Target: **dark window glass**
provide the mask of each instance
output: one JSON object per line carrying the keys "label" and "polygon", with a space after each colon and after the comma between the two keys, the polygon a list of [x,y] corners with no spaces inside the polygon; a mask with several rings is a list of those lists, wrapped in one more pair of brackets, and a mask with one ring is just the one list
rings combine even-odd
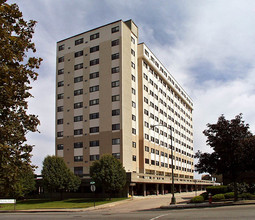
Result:
{"label": "dark window glass", "polygon": [[75,142],[74,144],[74,148],[83,148],[83,142]]}
{"label": "dark window glass", "polygon": [[75,40],[75,45],[78,45],[83,43],[84,41],[84,39],[82,37],[81,39]]}

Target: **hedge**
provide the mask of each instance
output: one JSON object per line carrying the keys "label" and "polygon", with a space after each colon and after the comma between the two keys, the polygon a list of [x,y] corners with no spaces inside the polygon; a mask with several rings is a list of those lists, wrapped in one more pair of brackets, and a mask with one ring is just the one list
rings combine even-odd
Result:
{"label": "hedge", "polygon": [[200,203],[204,202],[204,197],[202,196],[196,196],[192,198],[190,202],[193,203]]}
{"label": "hedge", "polygon": [[221,185],[219,186],[212,186],[206,187],[206,190],[208,194],[211,193],[213,195],[219,194],[223,194],[229,192],[229,190],[228,186]]}
{"label": "hedge", "polygon": [[234,192],[227,192],[229,193],[225,193],[224,195],[226,199],[234,198]]}
{"label": "hedge", "polygon": [[245,199],[255,199],[255,195],[254,195],[250,193],[243,193],[237,196],[240,198]]}
{"label": "hedge", "polygon": [[224,194],[217,194],[213,196],[212,195],[212,199],[215,203],[215,201],[220,201],[225,199],[225,198]]}

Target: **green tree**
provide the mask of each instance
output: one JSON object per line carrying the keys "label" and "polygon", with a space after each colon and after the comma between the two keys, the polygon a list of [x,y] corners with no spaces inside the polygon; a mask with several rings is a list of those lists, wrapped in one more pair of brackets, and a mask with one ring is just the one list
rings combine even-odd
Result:
{"label": "green tree", "polygon": [[[27,22],[22,17],[22,12],[19,11],[19,7],[15,4],[8,5],[5,0],[0,0],[0,88],[0,194],[5,197],[12,196],[17,188],[21,196],[23,194],[21,184],[22,177],[27,171],[31,167],[31,153],[33,146],[25,144],[26,140],[26,134],[29,132],[35,132],[39,123],[37,116],[27,113],[28,106],[27,99],[33,96],[28,92],[31,88],[30,83],[37,79],[37,74],[34,69],[38,69],[42,59],[33,57],[26,57],[27,52],[36,52],[35,46],[31,39],[33,35],[36,22],[31,20]],[[14,193],[18,196],[18,193]]]}
{"label": "green tree", "polygon": [[100,160],[94,162],[90,168],[90,175],[92,178],[96,183],[98,185],[102,186],[105,191],[110,193],[110,197],[113,192],[117,192],[123,189],[126,183],[126,173],[120,161],[115,158],[114,156],[105,154],[100,159]]}
{"label": "green tree", "polygon": [[[234,184],[235,200],[237,200],[237,183],[239,175],[244,172],[253,168],[255,168],[250,166],[243,160],[251,159],[252,157],[248,148],[253,148],[254,152],[255,145],[251,145],[255,142],[251,142],[253,136],[249,130],[249,125],[244,123],[242,119],[242,114],[238,114],[234,119],[230,120],[226,120],[224,116],[220,116],[216,124],[207,124],[208,129],[203,132],[207,139],[207,144],[212,148],[213,152],[211,153],[203,153],[199,151],[196,153],[195,157],[199,159],[198,163],[195,165],[196,169],[199,173],[207,172],[211,174],[222,174],[224,178],[231,180]],[[247,143],[251,143],[248,147]]]}
{"label": "green tree", "polygon": [[44,186],[51,192],[60,192],[61,194],[61,199],[63,198],[61,193],[68,191],[74,191],[78,189],[81,183],[81,181],[79,177],[75,175],[74,174],[67,166],[63,158],[55,156],[48,156],[44,159],[43,163],[43,167],[42,172]]}

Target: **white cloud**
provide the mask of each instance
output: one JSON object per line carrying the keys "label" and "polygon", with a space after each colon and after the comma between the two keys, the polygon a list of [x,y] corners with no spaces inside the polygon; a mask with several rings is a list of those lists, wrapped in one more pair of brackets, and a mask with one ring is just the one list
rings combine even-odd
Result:
{"label": "white cloud", "polygon": [[125,1],[110,0],[102,1],[78,0],[74,1],[60,0],[53,1],[49,0],[40,1],[28,0],[24,1],[18,0],[17,3],[20,7],[26,19],[34,19],[38,21],[35,36],[35,41],[39,56],[43,57],[44,61],[39,72],[40,76],[32,91],[36,98],[30,101],[30,111],[39,115],[41,121],[40,134],[30,134],[29,142],[35,144],[33,160],[38,166],[45,155],[54,153],[54,147],[55,65],[55,46],[57,41],[70,36],[116,20],[132,18],[139,28],[140,40],[146,43],[149,47],[188,93],[194,101],[194,129],[195,149],[210,150],[205,144],[205,138],[202,133],[208,123],[216,123],[219,116],[223,113],[229,120],[242,111],[246,122],[250,124],[253,132],[255,132],[255,118],[253,111],[255,100],[255,83],[254,79],[255,69],[254,65],[255,49],[254,43],[255,35],[255,2],[251,0],[240,1],[236,0],[231,1],[231,5],[228,1],[206,1],[200,0],[190,1],[186,0],[178,1],[148,1]]}

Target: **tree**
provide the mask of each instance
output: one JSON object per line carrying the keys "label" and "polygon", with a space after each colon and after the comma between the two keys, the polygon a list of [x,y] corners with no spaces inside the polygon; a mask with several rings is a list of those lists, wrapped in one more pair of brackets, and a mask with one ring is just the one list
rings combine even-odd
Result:
{"label": "tree", "polygon": [[63,192],[68,191],[74,191],[78,189],[81,183],[81,181],[79,177],[75,175],[74,174],[67,166],[65,163],[63,158],[55,156],[48,156],[44,159],[43,164],[42,174],[43,178],[43,183],[47,190],[51,192],[60,192],[61,194],[61,199],[63,198],[62,196]]}
{"label": "tree", "polygon": [[[198,163],[195,165],[196,169],[199,173],[207,172],[211,174],[222,174],[223,178],[227,178],[234,183],[235,195],[235,200],[237,200],[237,188],[236,186],[239,175],[243,172],[253,168],[244,160],[250,160],[254,162],[253,154],[252,156],[247,148],[255,149],[255,145],[253,145],[255,142],[253,137],[249,129],[249,125],[244,123],[242,119],[242,114],[238,114],[234,119],[230,120],[226,120],[224,116],[220,116],[216,124],[207,124],[208,129],[203,132],[206,137],[207,135],[207,144],[213,149],[213,153],[203,153],[199,151],[197,152],[195,157],[199,159]],[[250,142],[250,145],[246,144]]]}
{"label": "tree", "polygon": [[42,59],[33,57],[26,57],[27,52],[36,52],[35,46],[31,39],[33,35],[36,22],[31,20],[27,22],[22,17],[22,12],[19,11],[19,7],[15,4],[8,5],[5,0],[0,0],[0,82],[0,194],[5,197],[12,196],[15,190],[19,189],[21,195],[23,194],[21,184],[22,178],[28,169],[34,168],[31,164],[31,153],[33,146],[25,144],[26,140],[26,134],[29,132],[36,132],[39,121],[37,116],[27,113],[28,106],[27,99],[33,96],[28,92],[31,88],[30,83],[37,79],[37,74],[34,69],[38,69]]}
{"label": "tree", "polygon": [[102,186],[105,191],[110,193],[111,196],[111,193],[119,191],[123,189],[126,183],[126,173],[120,161],[115,158],[114,156],[105,154],[100,159],[100,160],[94,162],[90,168],[90,175],[92,179],[97,183],[95,184]]}

